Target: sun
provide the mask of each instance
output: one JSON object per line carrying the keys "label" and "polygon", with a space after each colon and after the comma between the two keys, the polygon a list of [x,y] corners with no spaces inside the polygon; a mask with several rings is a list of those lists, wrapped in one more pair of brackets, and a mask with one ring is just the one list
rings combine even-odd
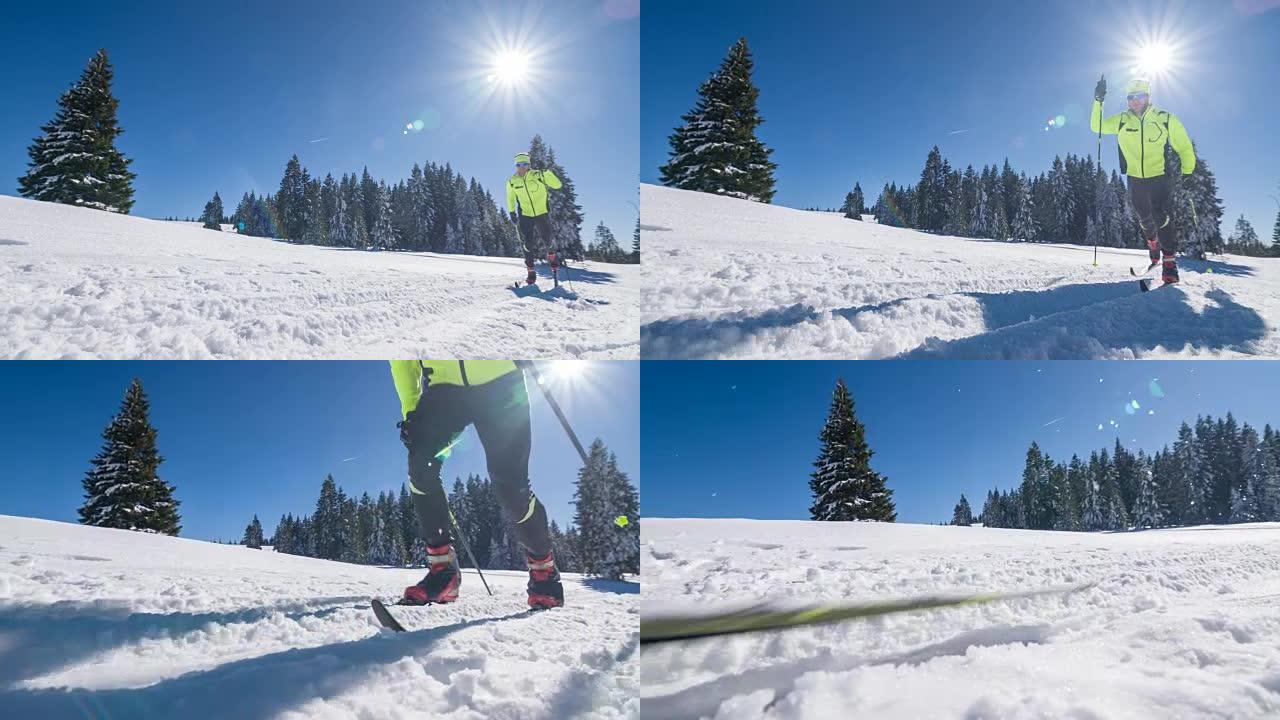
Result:
{"label": "sun", "polygon": [[493,82],[508,87],[517,87],[528,78],[530,69],[526,54],[516,49],[504,49],[496,52],[491,60],[490,71],[490,77]]}
{"label": "sun", "polygon": [[1173,52],[1170,45],[1160,42],[1151,42],[1140,46],[1136,54],[1136,64],[1135,69],[1139,75],[1156,76],[1162,75],[1169,70],[1173,63]]}

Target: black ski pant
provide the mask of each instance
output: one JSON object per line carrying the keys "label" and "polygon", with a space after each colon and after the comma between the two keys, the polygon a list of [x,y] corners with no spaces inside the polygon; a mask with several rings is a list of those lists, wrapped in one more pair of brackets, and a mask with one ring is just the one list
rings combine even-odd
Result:
{"label": "black ski pant", "polygon": [[[1152,264],[1160,259],[1160,250],[1164,253],[1166,260],[1173,260],[1177,251],[1177,241],[1171,206],[1172,184],[1167,174],[1150,178],[1128,177],[1129,199],[1139,221],[1144,238],[1148,243]],[[1159,244],[1153,247],[1151,241],[1157,239]]]}
{"label": "black ski pant", "polygon": [[548,257],[553,267],[558,266],[558,257],[552,259],[555,247],[549,213],[536,216],[520,215],[519,220],[519,231],[524,245],[526,266],[532,268],[537,257],[542,256]]}
{"label": "black ski pant", "polygon": [[423,538],[430,547],[454,542],[449,508],[442,482],[442,463],[468,425],[474,425],[485,453],[489,478],[503,514],[514,525],[518,541],[535,557],[546,556],[551,547],[546,509],[531,491],[528,473],[531,439],[529,403],[522,373],[517,371],[482,385],[431,385],[429,380],[417,406],[409,415],[408,469],[410,489]]}

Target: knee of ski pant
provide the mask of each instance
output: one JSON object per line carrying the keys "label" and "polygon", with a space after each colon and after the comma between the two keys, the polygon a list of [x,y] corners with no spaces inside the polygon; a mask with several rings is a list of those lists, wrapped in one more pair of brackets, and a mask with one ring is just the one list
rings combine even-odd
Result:
{"label": "knee of ski pant", "polygon": [[438,450],[428,450],[423,444],[416,444],[409,449],[408,472],[409,489],[412,494],[427,495],[435,488],[440,487],[442,472],[442,459],[436,456]]}

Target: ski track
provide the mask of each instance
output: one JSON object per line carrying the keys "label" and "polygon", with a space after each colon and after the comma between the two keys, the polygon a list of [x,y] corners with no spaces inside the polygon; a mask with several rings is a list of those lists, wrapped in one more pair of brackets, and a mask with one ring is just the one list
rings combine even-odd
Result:
{"label": "ski track", "polygon": [[522,259],[360,251],[306,246],[204,230],[191,224],[154,221],[78,208],[0,196],[0,284],[0,358],[37,359],[145,358],[150,359],[334,359],[381,358],[416,353],[423,356],[484,358],[503,356],[518,348],[521,358],[638,358],[639,291],[637,266],[577,262],[569,271],[576,293],[551,291],[547,276],[538,282],[548,293],[513,293],[511,283],[525,275]]}
{"label": "ski track", "polygon": [[1101,248],[1094,268],[1092,247],[995,242],[940,236],[848,220],[836,214],[803,211],[642,184],[646,263],[642,269],[641,355],[653,359],[791,358],[1078,359],[1149,358],[1226,358],[1280,355],[1280,260],[1226,256],[1207,262],[1180,260],[1183,283],[1144,294],[1127,269],[1147,267],[1145,251]]}
{"label": "ski track", "polygon": [[462,598],[455,605],[392,609],[409,631],[400,635],[380,628],[368,605],[370,596],[394,597],[426,571],[358,566],[201,542],[0,515],[0,717],[52,720],[91,717],[276,718],[632,718],[639,717],[637,584],[566,577],[566,607],[533,614],[525,612],[525,572],[486,571],[494,596],[489,598],[472,570],[464,571]]}
{"label": "ski track", "polygon": [[[672,520],[648,518],[642,543],[644,615],[695,612],[772,600],[782,603],[855,602],[906,596],[1024,590],[1094,581],[1098,585],[1075,593],[897,615],[831,625],[664,644],[644,649],[641,665],[644,718],[810,718],[841,717],[914,718],[1259,718],[1280,716],[1280,551],[1280,523],[1113,533],[1067,533],[893,524],[726,520]],[[752,546],[760,536],[782,545],[784,554]]]}

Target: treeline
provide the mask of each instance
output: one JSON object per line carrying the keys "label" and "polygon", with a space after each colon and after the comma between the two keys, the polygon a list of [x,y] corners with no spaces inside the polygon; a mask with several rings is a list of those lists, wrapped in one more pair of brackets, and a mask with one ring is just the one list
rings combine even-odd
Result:
{"label": "treeline", "polygon": [[[422,565],[427,550],[419,532],[417,517],[407,485],[397,494],[383,491],[375,499],[365,492],[358,498],[347,494],[330,475],[323,480],[313,514],[300,516],[283,514],[271,539],[265,538],[257,516],[247,525],[241,544],[254,548],[272,544],[276,552],[361,564],[388,566]],[[581,468],[575,489],[575,523],[563,531],[554,520],[550,525],[553,549],[560,570],[615,577],[639,571],[639,494],[600,440],[596,440],[590,448],[588,465]],[[448,496],[451,510],[481,569],[526,569],[524,553],[516,539],[513,526],[503,518],[490,480],[473,475],[456,479]],[[462,567],[473,567],[471,559],[459,544],[457,556]]]}
{"label": "treeline", "polygon": [[630,252],[624,251],[609,228],[602,221],[597,225],[593,242],[588,246],[586,253],[587,259],[613,263],[639,264],[640,260],[640,225],[638,217],[634,229],[632,246]]}
{"label": "treeline", "polygon": [[[1105,449],[1091,453],[1087,461],[1074,454],[1067,463],[1054,461],[1033,442],[1028,450],[1021,484],[1015,490],[989,490],[978,520],[989,527],[1053,530],[1115,530],[1280,520],[1280,434],[1267,425],[1261,435],[1247,423],[1240,425],[1229,412],[1225,418],[1198,417],[1193,426],[1183,422],[1175,441],[1152,455],[1127,451],[1117,439],[1111,454]],[[953,513],[953,524],[966,525],[976,520],[963,494]]]}
{"label": "treeline", "polygon": [[[240,234],[281,239],[296,243],[377,250],[397,250],[512,257],[523,256],[523,247],[517,230],[505,211],[505,185],[499,201],[473,177],[468,180],[448,164],[414,164],[408,178],[389,186],[385,180],[375,180],[368,172],[344,174],[338,179],[313,177],[294,154],[288,162],[276,194],[245,193],[230,218]],[[562,179],[563,188],[550,194],[549,211],[553,234],[563,255],[580,260],[586,253],[581,241],[582,211],[572,179],[540,136],[534,136],[529,149],[532,164],[539,169],[549,169]],[[221,200],[216,193],[200,219],[212,229],[221,218]]]}
{"label": "treeline", "polygon": [[[1145,248],[1145,243],[1136,217],[1128,203],[1125,182],[1114,170],[1109,176],[1088,156],[1055,157],[1050,169],[1033,177],[1014,171],[1006,158],[1001,169],[991,165],[976,171],[971,164],[962,171],[952,166],[935,145],[928,155],[918,183],[908,185],[886,184],[871,211],[881,224],[961,237],[987,238],[1004,241],[1096,245],[1107,247]],[[1204,157],[1197,153],[1197,167],[1189,177],[1173,172],[1172,215],[1180,233],[1180,252],[1198,258],[1225,250],[1220,228],[1223,209],[1215,178]],[[1166,148],[1166,166],[1177,169],[1179,163],[1171,148]]]}

